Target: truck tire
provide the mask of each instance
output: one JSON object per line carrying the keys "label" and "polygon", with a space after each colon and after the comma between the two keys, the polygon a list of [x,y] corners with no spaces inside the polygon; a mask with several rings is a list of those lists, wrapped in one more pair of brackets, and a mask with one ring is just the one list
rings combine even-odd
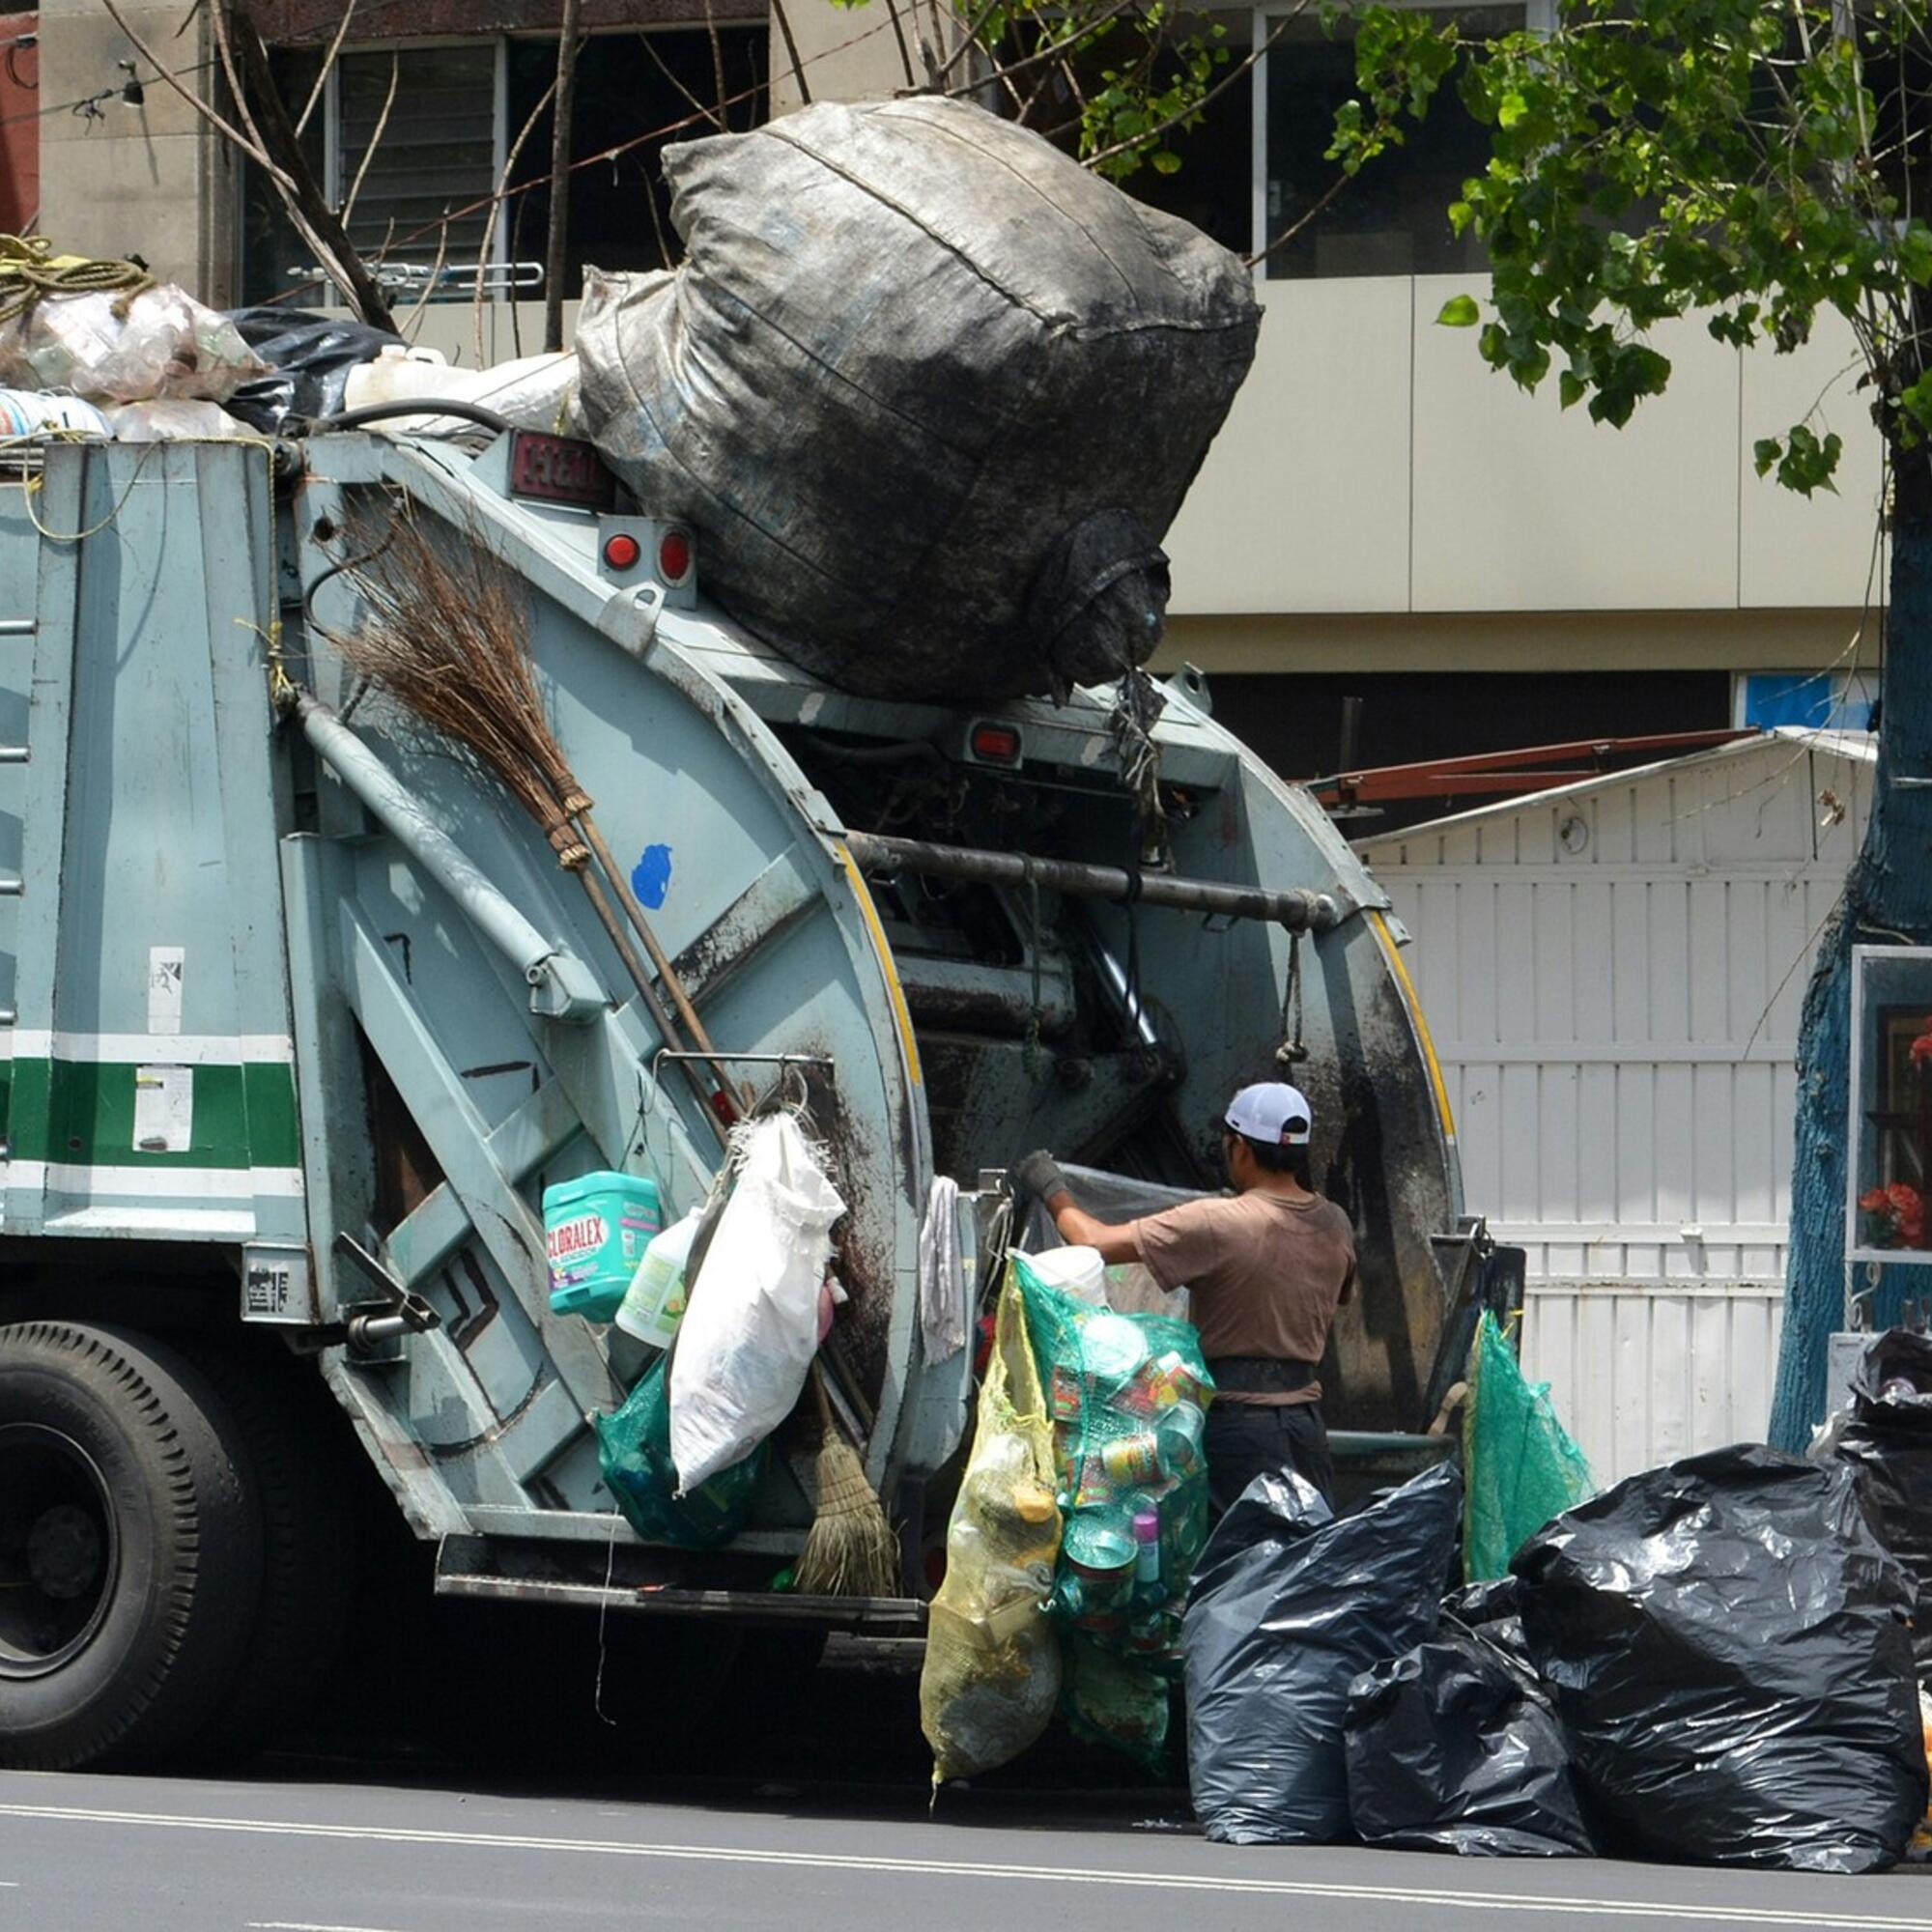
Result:
{"label": "truck tire", "polygon": [[252,1348],[196,1337],[185,1343],[231,1419],[246,1461],[246,1488],[259,1513],[263,1577],[257,1614],[234,1676],[188,1755],[198,1767],[236,1765],[308,1722],[344,1646],[356,1575],[356,1531],[346,1484],[351,1475],[332,1405],[315,1367],[299,1364],[270,1341]]}
{"label": "truck tire", "polygon": [[259,1517],[246,1491],[245,1457],[213,1391],[191,1364],[166,1346],[120,1328],[36,1321],[0,1328],[0,1765],[44,1771],[164,1757],[204,1728],[236,1672],[257,1615],[263,1571]]}

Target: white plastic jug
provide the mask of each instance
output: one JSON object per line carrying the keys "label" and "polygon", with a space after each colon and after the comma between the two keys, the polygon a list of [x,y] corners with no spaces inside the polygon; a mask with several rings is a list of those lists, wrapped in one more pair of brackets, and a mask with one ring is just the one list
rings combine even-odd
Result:
{"label": "white plastic jug", "polygon": [[1071,1245],[1026,1257],[1028,1265],[1039,1280],[1094,1307],[1108,1306],[1106,1268],[1098,1250],[1091,1246]]}
{"label": "white plastic jug", "polygon": [[685,1309],[685,1270],[702,1210],[695,1208],[651,1239],[615,1317],[616,1326],[635,1338],[660,1350],[669,1347]]}

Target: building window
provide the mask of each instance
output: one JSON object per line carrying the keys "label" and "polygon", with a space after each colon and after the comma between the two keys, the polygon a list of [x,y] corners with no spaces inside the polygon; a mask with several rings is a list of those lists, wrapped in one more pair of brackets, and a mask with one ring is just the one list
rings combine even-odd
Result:
{"label": "building window", "polygon": [[[347,207],[350,240],[402,298],[430,289],[435,299],[471,299],[480,261],[490,294],[539,299],[549,216],[550,112],[542,105],[556,69],[554,36],[352,49],[340,56],[303,133],[309,160],[333,206]],[[716,52],[704,29],[632,30],[593,35],[579,56],[573,129],[570,225],[564,296],[578,296],[585,263],[620,270],[671,266],[680,255],[660,169],[663,146],[726,128],[743,130],[765,115],[766,28],[720,26]],[[243,298],[334,301],[270,184],[251,168],[243,196]],[[274,53],[271,67],[293,114],[300,114],[322,66],[319,52],[295,48]],[[538,183],[491,206],[508,168],[507,185]],[[721,64],[725,106],[714,113]]]}
{"label": "building window", "polygon": [[1932,1262],[1932,1225],[1928,1225],[1928,1204],[1932,1202],[1932,949],[1905,946],[1854,946],[1850,1112],[1853,1141],[1846,1220],[1848,1262]]}
{"label": "building window", "polygon": [[[1269,254],[1266,272],[1272,278],[1403,275],[1481,271],[1487,257],[1473,237],[1453,235],[1446,212],[1467,179],[1484,171],[1490,156],[1490,132],[1467,112],[1452,83],[1438,92],[1424,122],[1405,128],[1405,143],[1371,161],[1303,231]],[[1265,57],[1265,148],[1256,213],[1264,245],[1291,227],[1332,185],[1339,169],[1326,156],[1338,108],[1355,94],[1354,44],[1346,22],[1330,37],[1312,14],[1293,20]],[[1526,27],[1525,5],[1458,8],[1460,31],[1468,38],[1494,38]]]}

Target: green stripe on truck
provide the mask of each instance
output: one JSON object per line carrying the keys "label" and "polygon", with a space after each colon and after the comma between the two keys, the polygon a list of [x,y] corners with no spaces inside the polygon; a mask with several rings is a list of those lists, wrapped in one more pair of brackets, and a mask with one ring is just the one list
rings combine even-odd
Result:
{"label": "green stripe on truck", "polygon": [[0,1064],[0,1112],[11,1156],[23,1160],[78,1165],[195,1169],[299,1168],[301,1153],[293,1067],[287,1064],[199,1065],[192,1067],[193,1098],[190,1148],[179,1152],[141,1151],[134,1147],[133,1130],[136,1065],[27,1058]]}

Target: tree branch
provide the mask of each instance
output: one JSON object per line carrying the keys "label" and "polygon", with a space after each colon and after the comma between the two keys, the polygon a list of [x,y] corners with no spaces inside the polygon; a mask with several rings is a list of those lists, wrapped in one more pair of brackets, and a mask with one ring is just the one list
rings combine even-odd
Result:
{"label": "tree branch", "polygon": [[[554,75],[546,90],[532,109],[506,154],[503,169],[497,182],[497,192],[489,203],[482,242],[479,248],[474,282],[472,312],[477,364],[482,367],[486,359],[482,334],[482,323],[485,276],[501,211],[503,193],[526,144],[554,94],[556,83]],[[515,301],[514,267],[510,294],[513,306]]]}
{"label": "tree branch", "polygon": [[347,0],[341,20],[326,53],[321,69],[300,115],[294,124],[298,136],[303,133],[317,106],[323,98],[329,74],[335,66],[348,32],[356,11],[358,0]]}
{"label": "tree branch", "polygon": [[384,104],[360,160],[354,180],[340,212],[339,217],[345,229],[352,218],[368,171],[386,129],[398,89],[400,71],[400,52],[392,52],[390,75]]}
{"label": "tree branch", "polygon": [[555,80],[545,271],[545,353],[556,353],[562,350],[562,290],[566,271],[569,206],[571,182],[569,167],[574,119],[575,71],[579,46],[581,0],[564,0]]}

